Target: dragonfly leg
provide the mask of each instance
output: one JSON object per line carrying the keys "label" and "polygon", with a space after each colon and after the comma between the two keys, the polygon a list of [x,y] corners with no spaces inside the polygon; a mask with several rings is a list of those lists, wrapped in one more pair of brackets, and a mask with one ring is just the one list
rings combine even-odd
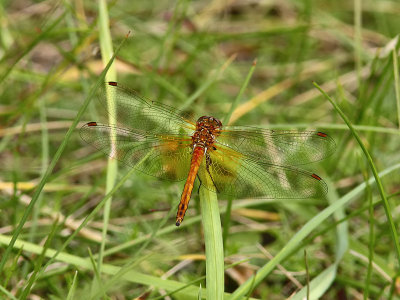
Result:
{"label": "dragonfly leg", "polygon": [[199,181],[198,194],[200,193],[200,189],[202,185],[202,182],[199,176],[197,176],[197,177]]}
{"label": "dragonfly leg", "polygon": [[211,164],[212,163],[210,155],[207,152],[206,154],[206,169],[210,177],[215,188],[217,193],[219,193],[219,191],[211,174],[210,171],[209,167]]}

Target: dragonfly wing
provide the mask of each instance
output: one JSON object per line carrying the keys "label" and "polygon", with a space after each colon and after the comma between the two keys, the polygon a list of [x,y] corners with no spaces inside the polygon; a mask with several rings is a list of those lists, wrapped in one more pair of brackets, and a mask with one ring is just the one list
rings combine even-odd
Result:
{"label": "dragonfly wing", "polygon": [[318,175],[305,171],[299,169],[260,162],[229,149],[223,149],[218,146],[217,150],[209,151],[200,168],[198,176],[202,184],[208,189],[212,191],[241,198],[245,197],[258,198],[274,198],[278,199],[291,198],[302,198],[321,197],[327,193],[327,188],[326,184]]}
{"label": "dragonfly wing", "polygon": [[[156,134],[191,134],[195,129],[195,122],[186,114],[168,106],[154,101],[148,100],[138,94],[138,93],[115,82],[106,82],[97,92],[97,97],[104,108],[110,115],[114,119],[115,123],[121,127],[132,129],[139,129],[145,132]],[[110,105],[107,99],[113,99],[115,106]]]}
{"label": "dragonfly wing", "polygon": [[249,127],[240,127],[228,126],[224,127],[220,135],[217,139],[218,143],[239,152],[263,162],[278,165],[300,165],[309,163],[314,161],[318,161],[332,154],[335,149],[335,141],[325,133],[314,131],[280,131]]}
{"label": "dragonfly wing", "polygon": [[187,176],[190,168],[191,154],[191,140],[190,136],[180,135],[151,135],[138,130],[129,130],[102,124],[95,122],[89,122],[80,129],[80,134],[82,139],[107,155],[116,159],[122,163],[148,174],[163,179],[177,181],[184,180]]}

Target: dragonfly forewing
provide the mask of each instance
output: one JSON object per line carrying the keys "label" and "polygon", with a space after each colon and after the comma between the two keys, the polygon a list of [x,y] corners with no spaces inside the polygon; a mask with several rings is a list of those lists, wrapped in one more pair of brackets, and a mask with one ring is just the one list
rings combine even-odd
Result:
{"label": "dragonfly forewing", "polygon": [[155,134],[151,135],[140,130],[129,130],[102,124],[95,122],[89,122],[81,128],[80,132],[82,139],[107,155],[119,161],[144,173],[163,179],[175,181],[179,181],[186,178],[190,167],[191,153],[191,141],[190,136],[180,135],[159,135]]}
{"label": "dragonfly forewing", "polygon": [[324,159],[332,154],[335,150],[335,143],[333,139],[324,133],[315,131],[283,131],[262,129],[250,127],[233,127],[229,126],[224,128],[217,140],[217,142],[234,150],[263,162],[280,165],[295,166],[306,164]]}
{"label": "dragonfly forewing", "polygon": [[[140,95],[135,91],[125,87],[115,82],[107,82],[97,91],[97,97],[105,110],[109,113],[115,124],[122,128],[135,129],[139,129],[144,132],[156,134],[192,134],[195,129],[195,122],[191,119],[190,115],[163,104],[146,99]],[[111,105],[109,101],[113,102]]]}

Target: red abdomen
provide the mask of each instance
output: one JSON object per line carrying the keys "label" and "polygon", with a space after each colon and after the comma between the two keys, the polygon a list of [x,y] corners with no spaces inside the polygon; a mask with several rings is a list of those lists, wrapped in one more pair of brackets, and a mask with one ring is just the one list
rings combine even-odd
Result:
{"label": "red abdomen", "polygon": [[190,200],[194,182],[204,155],[204,151],[203,147],[196,146],[194,150],[192,156],[191,165],[187,180],[186,181],[179,205],[176,217],[176,226],[179,226],[183,220],[185,214]]}

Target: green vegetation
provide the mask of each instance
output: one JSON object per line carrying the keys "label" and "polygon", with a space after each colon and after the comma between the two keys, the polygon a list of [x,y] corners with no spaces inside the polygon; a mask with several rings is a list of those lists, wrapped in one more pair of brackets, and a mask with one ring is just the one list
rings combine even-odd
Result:
{"label": "green vegetation", "polygon": [[[0,4],[0,228],[0,299],[135,299],[140,296],[144,299],[287,299],[343,299],[398,299],[400,276],[399,214],[400,176],[400,98],[399,53],[400,3],[396,1],[177,1],[79,1],[37,2],[4,0]],[[184,183],[162,181],[109,159],[81,140],[78,129],[88,121],[112,122],[93,96],[104,80],[117,80],[145,97],[179,109],[192,116],[213,115],[226,123],[274,129],[316,130],[329,134],[336,142],[336,152],[325,160],[300,167],[321,176],[329,186],[327,197],[312,199],[233,199],[195,186],[189,208],[181,227],[176,227],[174,218]]]}

